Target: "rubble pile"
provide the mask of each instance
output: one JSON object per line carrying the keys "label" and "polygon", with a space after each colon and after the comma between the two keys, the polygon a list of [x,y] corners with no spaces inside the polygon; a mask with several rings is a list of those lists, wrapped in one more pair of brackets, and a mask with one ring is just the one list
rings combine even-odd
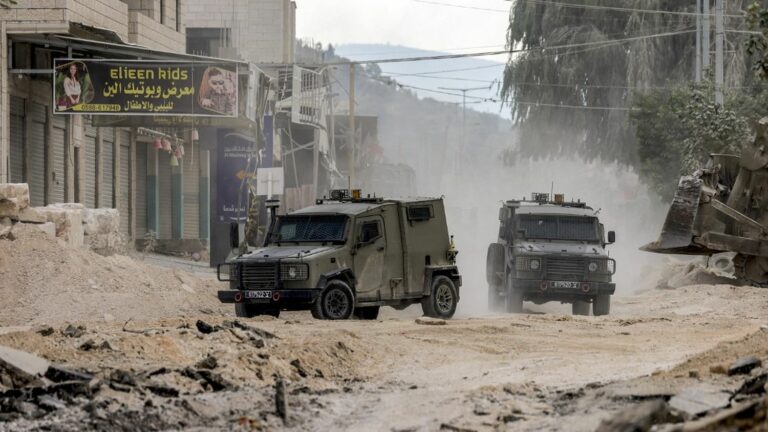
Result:
{"label": "rubble pile", "polygon": [[[180,269],[172,269],[151,265],[141,261],[141,256],[134,258],[123,255],[103,256],[41,231],[33,224],[17,223],[12,226],[12,238],[0,239],[0,296],[4,299],[0,314],[0,326],[11,326],[59,323],[84,320],[124,321],[130,318],[139,319],[206,313],[219,313],[230,312],[215,297],[220,284],[212,273],[209,277],[193,275]],[[71,221],[79,222],[77,211],[55,211],[57,224],[67,227]],[[75,231],[64,227],[61,232],[71,240]],[[88,226],[80,222],[79,227]]]}
{"label": "rubble pile", "polygon": [[108,255],[124,252],[124,241],[119,230],[119,212],[115,209],[89,209],[78,203],[61,203],[51,204],[45,207],[30,207],[30,198],[28,184],[0,184],[0,238],[13,238],[14,225],[19,224],[30,225],[74,247],[86,246],[99,254]]}

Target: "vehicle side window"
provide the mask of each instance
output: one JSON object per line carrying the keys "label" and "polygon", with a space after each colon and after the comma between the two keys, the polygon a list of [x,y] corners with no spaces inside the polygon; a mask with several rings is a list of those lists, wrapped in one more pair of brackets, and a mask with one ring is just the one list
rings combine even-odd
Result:
{"label": "vehicle side window", "polygon": [[378,239],[381,235],[379,222],[375,221],[371,221],[369,222],[364,222],[361,226],[360,234],[359,239],[360,243],[366,244]]}
{"label": "vehicle side window", "polygon": [[411,221],[423,221],[428,220],[434,217],[434,211],[431,205],[414,205],[407,208],[408,218]]}

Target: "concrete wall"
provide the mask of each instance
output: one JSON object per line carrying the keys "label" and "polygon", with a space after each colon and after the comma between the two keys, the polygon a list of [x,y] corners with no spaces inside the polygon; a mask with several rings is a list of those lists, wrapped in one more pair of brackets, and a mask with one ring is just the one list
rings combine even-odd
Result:
{"label": "concrete wall", "polygon": [[184,33],[177,32],[168,26],[161,24],[153,19],[137,11],[132,11],[128,13],[130,17],[129,34],[129,41],[133,43],[153,49],[164,51],[179,52],[184,52],[186,44],[186,37]]}
{"label": "concrete wall", "polygon": [[232,28],[232,43],[243,60],[259,63],[285,63],[293,61],[293,56],[295,33],[295,3],[291,0],[187,0],[187,11],[186,24],[188,28]]}
{"label": "concrete wall", "polygon": [[66,25],[70,22],[75,22],[90,26],[110,29],[126,40],[128,36],[128,6],[119,0],[19,0],[17,4],[8,9],[0,9],[0,20],[8,22],[8,33],[44,31],[53,24]]}

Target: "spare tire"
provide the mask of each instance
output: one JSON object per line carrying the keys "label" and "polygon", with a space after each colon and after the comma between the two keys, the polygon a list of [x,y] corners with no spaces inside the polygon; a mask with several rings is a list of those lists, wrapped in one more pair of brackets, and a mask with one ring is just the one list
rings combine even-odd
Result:
{"label": "spare tire", "polygon": [[505,250],[504,245],[497,243],[493,243],[489,245],[487,252],[486,267],[486,278],[489,285],[495,286],[502,285],[504,281],[504,270]]}

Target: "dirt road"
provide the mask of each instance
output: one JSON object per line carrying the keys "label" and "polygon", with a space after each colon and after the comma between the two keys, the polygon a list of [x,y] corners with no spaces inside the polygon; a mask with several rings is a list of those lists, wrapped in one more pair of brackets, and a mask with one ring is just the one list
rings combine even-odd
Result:
{"label": "dirt road", "polygon": [[[103,381],[94,399],[37,419],[23,418],[0,424],[0,430],[24,430],[51,424],[66,430],[85,422],[91,426],[130,429],[139,417],[147,429],[206,427],[225,430],[239,425],[247,428],[309,430],[520,430],[563,429],[592,431],[611,409],[567,410],[571,396],[586,389],[667,370],[725,341],[736,341],[758,331],[767,322],[768,296],[763,289],[722,285],[683,288],[614,299],[614,313],[608,317],[575,317],[560,313],[460,317],[440,326],[419,325],[406,314],[387,311],[379,321],[320,322],[303,313],[285,314],[278,320],[263,318],[231,322],[232,318],[213,312],[199,316],[135,322],[83,322],[85,334],[70,338],[57,331],[47,337],[27,327],[0,329],[0,344],[31,352],[68,367],[95,374]],[[273,382],[277,375],[287,380],[288,426],[275,414]],[[151,383],[126,389],[109,381],[116,370],[126,371]],[[225,383],[218,389],[188,371],[194,368],[211,370]],[[198,318],[215,327],[209,335],[199,331],[195,324]],[[199,365],[210,356],[216,364]],[[88,340],[97,348],[82,349]],[[159,386],[177,391],[154,391]]]}

